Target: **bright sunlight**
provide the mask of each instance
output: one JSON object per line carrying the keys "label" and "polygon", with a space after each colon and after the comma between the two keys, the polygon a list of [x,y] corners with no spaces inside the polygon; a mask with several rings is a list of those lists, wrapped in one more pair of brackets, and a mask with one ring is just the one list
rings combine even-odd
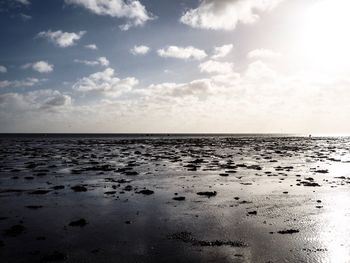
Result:
{"label": "bright sunlight", "polygon": [[350,58],[350,52],[349,48],[350,44],[350,36],[348,26],[350,22],[350,17],[349,13],[350,7],[350,1],[346,0],[322,0],[320,1],[315,1],[305,12],[304,17],[304,21],[302,21],[302,26],[300,40],[300,50],[305,61],[306,66],[312,69],[324,70],[328,72],[336,72],[348,70],[349,68],[348,58]]}

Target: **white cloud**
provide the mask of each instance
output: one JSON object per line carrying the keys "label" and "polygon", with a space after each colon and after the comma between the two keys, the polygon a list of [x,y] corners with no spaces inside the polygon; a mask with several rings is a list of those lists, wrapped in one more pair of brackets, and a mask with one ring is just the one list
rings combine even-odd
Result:
{"label": "white cloud", "polygon": [[[267,66],[262,61],[251,63],[239,73],[218,74],[202,79],[195,79],[182,83],[158,83],[146,87],[118,88],[118,96],[99,97],[94,96],[84,101],[85,93],[76,92],[78,103],[74,104],[69,96],[61,93],[55,94],[48,92],[29,94],[10,93],[0,95],[0,130],[9,132],[14,131],[32,132],[36,131],[49,132],[166,132],[291,132],[298,133],[323,131],[330,132],[339,131],[339,127],[348,132],[350,128],[347,121],[350,107],[347,101],[349,97],[349,78],[320,78],[316,74],[312,80],[310,73],[305,76],[298,75],[284,75],[279,73],[270,65],[266,71]],[[80,82],[89,87],[88,91],[100,92],[104,95],[110,95],[111,86],[119,85],[120,79],[112,80],[116,77],[113,70],[109,69],[89,76]],[[68,96],[65,100],[62,96]]]}
{"label": "white cloud", "polygon": [[43,61],[39,61],[32,63],[28,63],[21,66],[21,68],[25,69],[29,69],[30,68],[40,73],[49,73],[53,71],[54,67],[54,65],[47,63],[49,62]]}
{"label": "white cloud", "polygon": [[277,58],[281,56],[281,54],[277,52],[271,50],[265,49],[257,49],[250,51],[247,56],[247,57],[251,59],[252,58],[256,59],[263,58]]}
{"label": "white cloud", "polygon": [[248,67],[245,73],[245,76],[251,79],[260,80],[265,80],[265,81],[269,80],[273,80],[277,77],[277,73],[270,67],[261,61],[259,60],[257,61],[255,61],[248,65]]}
{"label": "white cloud", "polygon": [[100,57],[99,56],[98,61],[100,64],[100,65],[104,66],[108,67],[106,66],[109,66],[110,62],[109,61],[106,57]]}
{"label": "white cloud", "polygon": [[120,18],[125,18],[127,22],[123,25],[119,27],[123,30],[127,30],[131,27],[136,26],[140,26],[144,25],[148,21],[155,18],[146,10],[145,6],[140,3],[140,1],[132,0],[133,1],[115,0],[65,0],[65,3],[70,4],[81,6],[87,9],[93,13],[98,15],[102,15]]}
{"label": "white cloud", "polygon": [[31,78],[27,78],[23,80],[16,80],[10,81],[6,80],[0,81],[0,88],[5,88],[9,87],[13,88],[24,87],[31,87],[44,81],[44,79]]}
{"label": "white cloud", "polygon": [[27,69],[31,68],[32,64],[33,63],[27,63],[21,66],[22,69]]}
{"label": "white cloud", "polygon": [[38,90],[30,92],[24,93],[6,93],[0,95],[0,107],[13,109],[15,111],[22,111],[26,112],[29,111],[48,110],[57,109],[70,106],[72,103],[72,98],[68,95],[63,94],[56,90],[47,89],[45,90]]}
{"label": "white cloud", "polygon": [[[283,85],[283,77],[279,76],[274,70],[259,60],[249,64],[242,74],[235,72],[233,63],[210,60],[202,63],[198,66],[201,72],[212,74],[208,78],[198,79],[183,83],[167,83],[153,84],[145,88],[134,90],[132,92],[137,92],[146,99],[145,103],[161,105],[166,109],[170,104],[174,108],[178,108],[179,111],[185,111],[182,107],[184,102],[187,106],[186,110],[194,110],[196,102],[202,102],[207,101],[206,108],[212,109],[210,104],[215,101],[222,105],[230,105],[235,102],[236,107],[232,108],[232,112],[239,111],[240,107],[237,103],[254,103],[254,100],[264,97],[269,104],[271,94],[277,96],[287,91],[287,89],[279,89],[283,86],[289,86],[289,82],[294,82],[288,80],[288,84]],[[191,101],[191,105],[187,105],[187,101]],[[227,113],[221,112],[226,115]],[[221,111],[217,108],[215,109]]]}
{"label": "white cloud", "polygon": [[12,82],[7,80],[4,80],[0,81],[0,88],[4,88],[9,87],[12,85]]}
{"label": "white cloud", "polygon": [[89,66],[95,66],[100,64],[99,62],[94,60],[95,61],[85,60],[75,59],[74,62],[77,63],[83,64]]}
{"label": "white cloud", "polygon": [[5,66],[1,65],[0,66],[0,73],[7,73],[7,68]]}
{"label": "white cloud", "polygon": [[19,14],[20,18],[24,21],[27,21],[33,18],[32,17],[32,16],[24,14],[25,13],[21,13]]}
{"label": "white cloud", "polygon": [[98,50],[98,48],[96,44],[91,44],[83,46],[88,49],[94,50]]}
{"label": "white cloud", "polygon": [[212,59],[217,59],[226,57],[233,49],[233,44],[228,44],[226,45],[221,46],[217,47],[214,47],[214,53],[212,57]]}
{"label": "white cloud", "polygon": [[22,66],[22,68],[27,69],[27,68],[31,68],[36,71],[40,73],[49,73],[53,71],[54,67],[54,65],[47,63],[49,62],[43,61],[39,61],[32,63],[28,63]]}
{"label": "white cloud", "polygon": [[188,83],[179,83],[181,84],[173,83],[163,83],[154,85],[150,85],[147,89],[146,94],[153,98],[157,97],[157,99],[164,100],[164,98],[169,97],[174,98],[178,97],[182,98],[187,96],[191,96],[203,99],[207,97],[212,91],[212,82],[208,79],[198,79],[200,80],[195,80]]}
{"label": "white cloud", "polygon": [[256,22],[259,18],[259,13],[265,11],[271,10],[284,0],[201,0],[199,5],[197,8],[191,9],[185,12],[180,19],[181,22],[195,28],[199,28],[217,30],[231,30],[235,29],[238,23],[248,24]]}
{"label": "white cloud", "polygon": [[102,93],[105,95],[113,97],[117,97],[124,93],[129,91],[139,83],[136,78],[130,77],[123,79],[117,78],[115,72],[113,68],[108,68],[103,71],[92,74],[90,76],[79,79],[73,86],[73,90],[74,89],[81,92],[97,92]]}
{"label": "white cloud", "polygon": [[47,90],[47,91],[41,94],[38,94],[44,96],[44,99],[41,99],[41,102],[40,109],[50,109],[60,107],[66,107],[71,105],[72,103],[72,99],[69,95],[65,95],[58,91],[54,90],[55,91],[49,90]]}
{"label": "white cloud", "polygon": [[200,60],[203,59],[208,56],[207,55],[205,51],[200,49],[195,48],[192,46],[185,47],[171,46],[166,47],[168,48],[163,49],[159,49],[157,52],[159,56],[167,58],[168,57],[187,60],[190,59]]}
{"label": "white cloud", "polygon": [[53,71],[54,66],[45,61],[39,61],[34,63],[33,62],[32,68],[36,71],[40,73],[48,73]]}
{"label": "white cloud", "polygon": [[28,0],[14,0],[17,2],[24,5],[30,5],[30,1]]}
{"label": "white cloud", "polygon": [[51,42],[62,48],[69,47],[75,45],[77,41],[78,41],[83,37],[86,32],[87,31],[81,31],[76,33],[72,32],[73,33],[68,32],[64,32],[60,30],[56,31],[52,31],[51,30],[47,31],[39,32],[38,37],[45,38]]}
{"label": "white cloud", "polygon": [[199,68],[201,72],[208,73],[225,74],[232,73],[233,71],[233,63],[225,62],[220,62],[212,60],[210,60],[199,64]]}
{"label": "white cloud", "polygon": [[101,57],[97,58],[97,60],[91,61],[87,60],[83,60],[75,59],[74,62],[83,64],[89,66],[96,66],[98,65],[108,67],[110,63],[108,59],[105,57]]}
{"label": "white cloud", "polygon": [[151,49],[147,46],[143,45],[138,45],[140,46],[135,45],[131,50],[130,48],[130,53],[132,53],[134,55],[143,55],[147,54],[150,50]]}

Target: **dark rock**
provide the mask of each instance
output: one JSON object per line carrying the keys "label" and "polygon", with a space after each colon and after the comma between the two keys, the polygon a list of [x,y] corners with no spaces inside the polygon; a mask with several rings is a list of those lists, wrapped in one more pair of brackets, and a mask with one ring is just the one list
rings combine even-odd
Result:
{"label": "dark rock", "polygon": [[193,246],[212,247],[228,246],[235,247],[246,247],[247,245],[240,241],[228,241],[216,240],[212,241],[202,240],[195,239],[190,232],[180,232],[172,235],[168,236],[169,239],[179,240],[188,243],[192,244]]}
{"label": "dark rock", "polygon": [[257,211],[250,211],[246,214],[251,215],[257,215]]}
{"label": "dark rock", "polygon": [[116,191],[106,191],[108,192],[104,192],[104,194],[108,195],[112,195],[116,193]]}
{"label": "dark rock", "polygon": [[253,165],[245,167],[248,169],[259,170],[263,170],[261,169],[263,168],[258,165]]}
{"label": "dark rock", "polygon": [[315,170],[315,173],[321,173],[325,174],[328,173],[328,170],[324,169],[325,170]]}
{"label": "dark rock", "polygon": [[34,163],[30,163],[26,165],[25,168],[32,169],[38,166]]}
{"label": "dark rock", "polygon": [[62,185],[59,185],[51,187],[51,189],[56,190],[61,190],[65,188],[66,187]]}
{"label": "dark rock", "polygon": [[5,230],[4,233],[5,236],[15,237],[21,234],[25,231],[25,227],[21,225],[15,225],[10,228]]}
{"label": "dark rock", "polygon": [[344,176],[339,176],[341,177],[334,177],[335,179],[339,179],[343,180],[348,179]]}
{"label": "dark rock", "polygon": [[125,186],[123,190],[126,191],[130,191],[134,188],[130,185],[126,185],[128,186]]}
{"label": "dark rock", "polygon": [[307,178],[305,178],[305,180],[310,181],[310,182],[315,180],[313,179],[315,178],[309,177]]}
{"label": "dark rock", "polygon": [[146,195],[150,195],[154,194],[154,191],[146,189],[142,190],[141,190],[135,193]]}
{"label": "dark rock", "polygon": [[299,233],[299,230],[291,229],[287,230],[282,230],[277,232],[277,233],[282,234],[290,234]]}
{"label": "dark rock", "polygon": [[113,171],[115,168],[112,166],[108,164],[103,164],[105,165],[98,165],[92,166],[85,168],[85,170],[90,171]]}
{"label": "dark rock", "polygon": [[76,221],[73,221],[69,223],[69,226],[76,227],[83,227],[89,223],[84,219],[82,218]]}
{"label": "dark rock", "polygon": [[37,205],[29,205],[31,206],[26,206],[26,208],[35,210],[38,209],[43,208],[43,206]]}
{"label": "dark rock", "polygon": [[124,174],[128,176],[134,176],[138,175],[138,172],[134,171],[125,171]]}
{"label": "dark rock", "polygon": [[245,247],[247,245],[242,242],[238,241],[224,241],[220,240],[210,241],[201,240],[197,241],[199,246],[207,246],[211,247],[222,246],[241,247]]}
{"label": "dark rock", "polygon": [[29,180],[33,180],[35,178],[31,176],[27,176],[25,177],[24,178],[24,179]]}
{"label": "dark rock", "polygon": [[319,187],[322,185],[317,184],[319,183],[313,182],[304,181],[300,182],[300,183],[307,187]]}
{"label": "dark rock", "polygon": [[86,192],[87,190],[88,189],[84,186],[80,185],[77,185],[70,188],[75,192]]}
{"label": "dark rock", "polygon": [[116,182],[120,184],[129,183],[133,180],[121,179],[116,181]]}
{"label": "dark rock", "polygon": [[215,191],[211,192],[209,191],[205,191],[203,192],[198,192],[197,195],[203,196],[207,196],[209,198],[217,195],[217,192]]}
{"label": "dark rock", "polygon": [[63,261],[67,259],[67,255],[61,252],[55,251],[54,252],[45,256],[41,259],[41,262],[50,262]]}
{"label": "dark rock", "polygon": [[184,201],[185,199],[185,197],[181,196],[177,196],[179,197],[174,197],[173,200],[180,201]]}
{"label": "dark rock", "polygon": [[41,173],[36,173],[35,176],[40,177],[46,176],[47,174],[43,172],[39,172]]}

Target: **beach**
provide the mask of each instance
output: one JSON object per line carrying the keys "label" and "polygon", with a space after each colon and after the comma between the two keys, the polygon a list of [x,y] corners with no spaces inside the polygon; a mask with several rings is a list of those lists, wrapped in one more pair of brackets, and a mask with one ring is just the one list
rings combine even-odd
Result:
{"label": "beach", "polygon": [[344,262],[350,262],[350,137],[267,136],[201,135],[138,136],[66,135],[49,136],[33,135],[0,135],[0,262]]}

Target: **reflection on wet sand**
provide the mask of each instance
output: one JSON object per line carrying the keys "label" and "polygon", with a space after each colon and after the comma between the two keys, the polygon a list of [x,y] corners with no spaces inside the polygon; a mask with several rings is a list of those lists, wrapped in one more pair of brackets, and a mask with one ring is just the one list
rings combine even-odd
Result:
{"label": "reflection on wet sand", "polygon": [[328,260],[324,260],[327,262],[349,262],[350,258],[349,239],[350,228],[349,224],[350,208],[349,206],[350,202],[350,192],[344,190],[327,197],[329,204],[335,204],[330,206],[324,214],[322,219],[323,225],[319,230],[320,236],[320,240],[322,240],[326,248],[327,248]]}
{"label": "reflection on wet sand", "polygon": [[71,136],[44,137],[1,137],[0,162],[0,257],[8,262],[213,262],[348,262],[350,257],[350,228],[348,224],[350,213],[350,138],[255,137],[198,137],[133,137]]}

